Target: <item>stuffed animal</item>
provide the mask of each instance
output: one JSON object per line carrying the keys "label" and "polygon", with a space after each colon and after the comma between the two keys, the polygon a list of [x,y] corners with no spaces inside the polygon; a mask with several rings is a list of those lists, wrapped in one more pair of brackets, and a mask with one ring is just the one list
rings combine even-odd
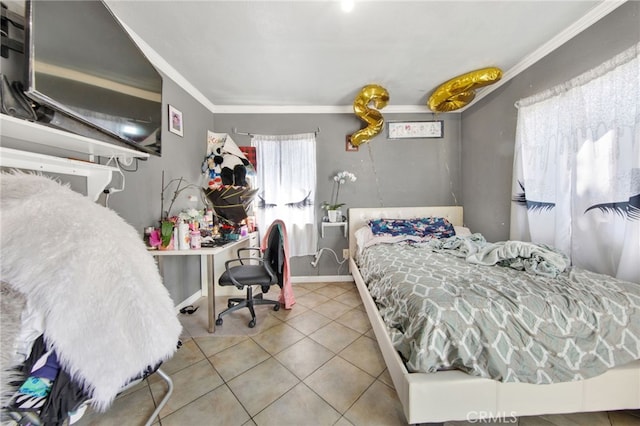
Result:
{"label": "stuffed animal", "polygon": [[213,189],[221,185],[229,185],[246,187],[248,184],[246,179],[247,171],[247,167],[252,167],[242,151],[238,147],[228,134],[224,133],[220,133],[208,132],[207,145],[207,154],[202,165],[202,171],[208,178],[208,186]]}

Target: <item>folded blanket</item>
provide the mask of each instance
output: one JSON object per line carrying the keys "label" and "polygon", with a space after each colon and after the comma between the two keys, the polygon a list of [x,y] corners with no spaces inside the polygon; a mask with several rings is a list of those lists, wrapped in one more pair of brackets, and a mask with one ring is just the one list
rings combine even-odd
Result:
{"label": "folded blanket", "polygon": [[562,253],[548,246],[519,241],[507,241],[489,244],[473,254],[466,257],[468,262],[477,264],[507,266],[515,269],[522,270],[539,275],[554,277],[561,273],[570,265],[568,257]]}

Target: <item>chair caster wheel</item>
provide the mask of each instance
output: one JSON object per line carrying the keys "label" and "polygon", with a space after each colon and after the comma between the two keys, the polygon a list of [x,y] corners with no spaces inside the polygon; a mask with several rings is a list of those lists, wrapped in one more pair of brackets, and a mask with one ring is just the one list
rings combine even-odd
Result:
{"label": "chair caster wheel", "polygon": [[274,306],[273,310],[275,311],[279,311],[280,307],[280,305],[278,304]]}
{"label": "chair caster wheel", "polygon": [[252,319],[248,324],[249,328],[254,328],[256,324],[256,323],[255,319]]}
{"label": "chair caster wheel", "polygon": [[223,324],[223,320],[220,318],[218,318],[215,323],[217,326],[221,326]]}
{"label": "chair caster wheel", "polygon": [[229,301],[228,300],[227,307],[230,308],[235,304],[233,302]]}

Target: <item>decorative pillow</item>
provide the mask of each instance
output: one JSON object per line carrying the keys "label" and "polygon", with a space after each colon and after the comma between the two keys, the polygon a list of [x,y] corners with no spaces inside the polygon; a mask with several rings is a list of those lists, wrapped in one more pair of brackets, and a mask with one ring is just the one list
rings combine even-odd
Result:
{"label": "decorative pillow", "polygon": [[422,237],[441,238],[447,238],[455,235],[455,231],[453,226],[447,219],[438,217],[427,217],[423,218],[403,219],[375,219],[367,221],[372,232],[376,236],[397,236],[402,235]]}

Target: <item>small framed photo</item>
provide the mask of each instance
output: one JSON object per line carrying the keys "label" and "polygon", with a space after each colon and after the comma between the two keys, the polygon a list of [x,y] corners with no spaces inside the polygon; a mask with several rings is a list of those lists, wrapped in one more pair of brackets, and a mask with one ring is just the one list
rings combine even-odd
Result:
{"label": "small framed photo", "polygon": [[388,122],[388,139],[432,138],[443,138],[444,125],[442,120],[435,120],[431,121],[412,121],[392,122]]}
{"label": "small framed photo", "polygon": [[351,135],[346,135],[345,144],[345,150],[348,152],[357,152],[359,149],[359,147],[351,144]]}
{"label": "small framed photo", "polygon": [[169,131],[182,137],[183,135],[183,117],[181,112],[177,109],[171,105],[168,105],[169,117]]}

